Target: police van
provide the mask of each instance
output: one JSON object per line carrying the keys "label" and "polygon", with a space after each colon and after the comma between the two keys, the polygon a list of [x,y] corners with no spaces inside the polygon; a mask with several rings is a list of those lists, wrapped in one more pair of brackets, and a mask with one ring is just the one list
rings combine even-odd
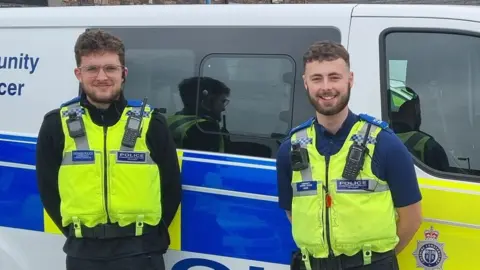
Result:
{"label": "police van", "polygon": [[287,270],[295,247],[291,234],[291,225],[277,201],[275,156],[279,146],[290,130],[312,116],[314,112],[308,101],[302,81],[303,66],[302,55],[311,43],[320,40],[331,40],[342,43],[351,53],[351,66],[355,79],[350,101],[351,110],[356,113],[367,113],[392,125],[403,103],[417,97],[421,111],[421,131],[431,135],[444,149],[448,160],[443,168],[432,167],[412,153],[423,197],[423,224],[408,246],[399,255],[401,269],[477,269],[480,249],[480,155],[478,138],[480,130],[480,6],[316,4],[299,5],[186,5],[16,8],[0,9],[0,269],[19,270],[40,269],[65,270],[65,256],[62,250],[64,239],[43,209],[36,186],[35,159],[36,137],[45,113],[79,94],[79,86],[73,72],[75,65],[73,46],[78,36],[89,28],[101,28],[121,37],[126,44],[126,66],[130,69],[124,92],[127,98],[140,100],[147,96],[150,104],[163,110],[167,117],[182,109],[183,105],[178,90],[178,84],[183,79],[196,76],[207,76],[221,81],[231,89],[230,102],[224,112],[230,139],[236,147],[221,153],[179,148],[178,155],[182,172],[183,196],[182,204],[169,230],[172,242],[166,257],[167,269],[178,270],[210,269],[215,270]]}

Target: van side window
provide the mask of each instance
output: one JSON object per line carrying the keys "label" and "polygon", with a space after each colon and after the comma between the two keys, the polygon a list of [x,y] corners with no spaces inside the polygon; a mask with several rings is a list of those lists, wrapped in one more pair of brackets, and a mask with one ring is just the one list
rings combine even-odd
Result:
{"label": "van side window", "polygon": [[446,173],[458,173],[468,175],[480,175],[480,155],[478,137],[480,130],[480,38],[472,36],[451,33],[433,32],[391,32],[386,34],[384,39],[386,78],[387,86],[389,114],[392,128],[423,168],[427,168]]}
{"label": "van side window", "polygon": [[288,134],[290,128],[305,121],[315,113],[309,104],[302,81],[302,57],[304,52],[313,42],[322,39],[341,41],[341,34],[336,27],[266,27],[250,26],[228,27],[208,27],[157,27],[103,28],[107,31],[119,36],[125,43],[126,65],[129,71],[125,83],[124,92],[127,99],[141,99],[148,96],[148,103],[159,109],[167,120],[170,130],[179,149],[224,153],[265,158],[274,158],[282,141]]}
{"label": "van side window", "polygon": [[[293,90],[291,85],[284,81],[294,80],[295,65],[294,60],[287,56],[252,55],[220,55],[212,54],[202,60],[200,71],[202,76],[221,80],[230,90],[230,94],[226,99],[224,110],[225,119],[221,119],[229,133],[237,135],[244,135],[269,138],[274,134],[287,134],[290,129],[290,122],[292,95]],[[202,104],[198,112],[208,108],[209,104]],[[282,112],[286,113],[286,119],[281,117]],[[198,97],[204,100],[205,94]]]}

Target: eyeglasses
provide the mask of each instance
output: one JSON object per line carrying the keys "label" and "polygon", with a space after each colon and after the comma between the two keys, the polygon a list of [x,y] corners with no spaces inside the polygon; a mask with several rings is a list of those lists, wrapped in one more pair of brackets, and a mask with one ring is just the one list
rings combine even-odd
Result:
{"label": "eyeglasses", "polygon": [[79,67],[79,68],[83,74],[84,72],[87,76],[91,77],[95,77],[98,76],[100,70],[102,69],[104,73],[108,76],[113,76],[117,75],[121,72],[123,71],[124,67],[120,65],[110,65],[100,66],[94,65],[91,65],[87,66]]}
{"label": "eyeglasses", "polygon": [[230,100],[228,99],[226,99],[221,102],[223,102],[223,106],[227,107],[226,106],[230,103]]}

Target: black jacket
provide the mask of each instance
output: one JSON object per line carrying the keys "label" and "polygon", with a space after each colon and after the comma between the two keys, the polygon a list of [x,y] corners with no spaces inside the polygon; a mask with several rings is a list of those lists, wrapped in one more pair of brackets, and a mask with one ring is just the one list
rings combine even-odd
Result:
{"label": "black jacket", "polygon": [[[48,112],[45,116],[39,132],[36,153],[36,167],[38,186],[42,202],[47,212],[57,226],[67,238],[64,248],[67,255],[86,258],[108,258],[126,256],[133,254],[156,251],[165,252],[170,243],[167,227],[171,224],[181,200],[181,192],[180,171],[174,142],[167,125],[166,119],[157,111],[153,111],[146,137],[147,145],[151,153],[152,158],[159,166],[161,173],[161,180],[163,219],[159,226],[158,234],[149,234],[139,237],[103,240],[89,239],[76,239],[68,236],[68,229],[61,226],[60,199],[58,185],[58,173],[62,160],[65,137],[62,130],[59,109]],[[111,126],[118,122],[127,103],[123,96],[106,110],[100,110],[89,103],[83,94],[80,102],[89,112],[94,123],[100,126]]]}

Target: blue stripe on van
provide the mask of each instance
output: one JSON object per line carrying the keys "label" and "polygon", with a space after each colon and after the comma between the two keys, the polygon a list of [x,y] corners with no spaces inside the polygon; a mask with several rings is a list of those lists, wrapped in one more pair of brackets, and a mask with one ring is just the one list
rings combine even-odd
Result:
{"label": "blue stripe on van", "polygon": [[291,236],[291,227],[284,211],[280,210],[277,203],[272,202],[191,191],[184,191],[182,201],[182,250],[252,260],[256,260],[284,264],[290,264],[291,253],[295,250],[295,245]]}
{"label": "blue stripe on van", "polygon": [[8,167],[0,166],[0,226],[39,231],[43,231],[43,208],[37,187],[35,170]]}
{"label": "blue stripe on van", "polygon": [[253,168],[200,162],[187,160],[182,161],[182,183],[186,185],[190,185],[243,192],[274,196],[277,196],[276,171],[274,170],[267,170],[259,168]]}
{"label": "blue stripe on van", "polygon": [[0,140],[13,140],[25,142],[31,142],[35,143],[37,142],[37,138],[35,137],[19,136],[17,135],[1,134],[0,134]]}
{"label": "blue stripe on van", "polygon": [[244,157],[221,156],[216,154],[200,153],[184,152],[184,157],[200,159],[206,159],[222,161],[229,162],[233,162],[240,163],[257,165],[266,166],[271,166],[275,168],[276,164],[275,160],[263,160]]}
{"label": "blue stripe on van", "polygon": [[[36,147],[36,144],[20,142],[16,141],[8,141],[0,140],[0,161],[13,163],[17,163],[31,165],[35,165],[36,155],[35,151]],[[10,140],[15,140],[15,138]]]}
{"label": "blue stripe on van", "polygon": [[[291,236],[291,228],[284,211],[278,207],[278,203],[274,202],[184,190],[182,202],[182,250],[245,259],[288,264],[295,246]],[[204,154],[190,153],[186,152],[182,167],[183,177],[182,184],[227,190],[231,190],[276,196],[276,171],[262,168],[241,167],[242,164],[226,165],[201,162],[206,160],[213,162],[217,160],[246,164],[274,166],[274,161],[269,161]],[[0,165],[0,226],[39,231],[43,231],[43,209],[37,188],[35,170],[8,167]],[[35,165],[35,146],[29,139],[23,143],[0,140],[0,161],[24,164]],[[8,140],[19,141],[25,138],[9,136]],[[196,161],[188,160],[188,157],[202,159]]]}

